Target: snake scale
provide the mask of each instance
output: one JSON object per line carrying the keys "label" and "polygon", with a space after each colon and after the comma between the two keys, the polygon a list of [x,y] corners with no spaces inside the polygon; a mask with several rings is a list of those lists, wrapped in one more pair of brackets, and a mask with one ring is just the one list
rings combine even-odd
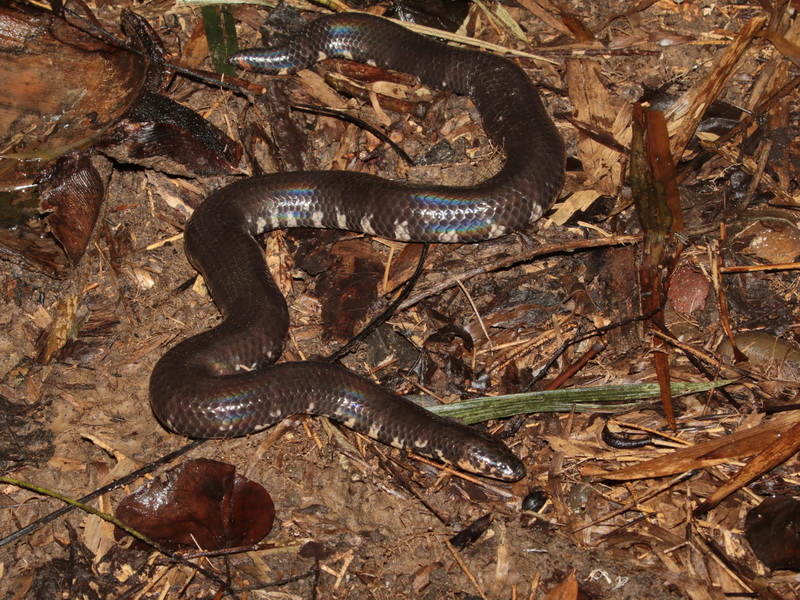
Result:
{"label": "snake scale", "polygon": [[167,351],[155,366],[150,382],[151,405],[157,418],[172,431],[194,438],[234,437],[256,432],[294,414],[323,415],[387,444],[409,450],[469,471],[503,480],[515,481],[526,474],[522,462],[500,441],[485,432],[433,415],[419,406],[339,366],[318,362],[276,362],[289,327],[287,304],[268,271],[257,236],[268,230],[297,227],[338,228],[410,242],[474,242],[494,238],[525,227],[551,206],[564,180],[565,144],[524,71],[510,60],[480,51],[456,48],[414,33],[381,18],[355,13],[329,16],[314,21],[280,48],[247,50],[234,55],[230,62],[244,69],[272,74],[291,74],[326,58],[344,58],[416,75],[424,85],[468,96],[479,110],[486,133],[507,155],[503,168],[494,176],[471,187],[412,185],[355,172],[301,172],[272,174],[241,179],[210,194],[194,213],[184,230],[185,251],[191,263],[202,275],[224,319],[215,328],[184,340]]}

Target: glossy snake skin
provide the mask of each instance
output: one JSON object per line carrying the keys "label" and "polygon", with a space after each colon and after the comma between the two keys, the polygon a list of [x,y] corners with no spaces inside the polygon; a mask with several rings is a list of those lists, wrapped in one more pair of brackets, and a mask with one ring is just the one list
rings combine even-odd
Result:
{"label": "glossy snake skin", "polygon": [[256,235],[273,229],[296,227],[338,228],[413,242],[474,242],[494,238],[525,227],[551,206],[563,182],[565,153],[563,142],[526,73],[512,61],[484,52],[455,48],[416,34],[380,18],[359,14],[344,14],[321,18],[308,26],[279,50],[247,50],[232,57],[232,63],[245,69],[274,74],[293,73],[325,58],[345,58],[416,75],[424,85],[469,96],[479,110],[485,131],[506,154],[506,163],[496,175],[472,187],[418,186],[353,172],[305,172],[273,174],[240,180],[211,194],[191,217],[185,232],[185,249],[190,261],[201,272],[224,319],[217,327],[173,346],[157,363],[149,383],[154,414],[168,428],[191,437],[232,437],[256,432],[296,413],[323,415],[385,443],[422,454],[471,472],[505,480],[517,480],[526,473],[523,464],[504,444],[486,433],[436,416],[405,399],[339,366],[315,362],[271,364],[278,358],[289,326],[286,303],[268,272]]}

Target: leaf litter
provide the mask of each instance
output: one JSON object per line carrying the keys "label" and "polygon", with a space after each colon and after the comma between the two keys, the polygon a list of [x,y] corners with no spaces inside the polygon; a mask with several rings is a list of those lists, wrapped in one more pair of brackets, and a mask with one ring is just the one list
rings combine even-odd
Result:
{"label": "leaf litter", "polygon": [[[546,218],[523,234],[475,246],[432,248],[424,278],[385,331],[345,360],[348,366],[406,394],[428,393],[444,401],[521,392],[541,373],[540,389],[579,362],[595,339],[566,343],[594,328],[623,323],[602,333],[603,344],[561,386],[659,382],[658,368],[673,382],[737,378],[738,385],[673,400],[675,432],[656,401],[621,414],[627,432],[657,432],[645,448],[618,450],[601,441],[607,415],[566,411],[510,420],[498,429],[528,466],[529,478],[511,486],[462,479],[351,434],[302,417],[250,438],[209,442],[191,451],[194,456],[224,461],[267,488],[277,507],[272,546],[240,555],[208,558],[236,589],[271,585],[297,597],[364,598],[565,597],[650,598],[797,597],[791,559],[763,564],[745,539],[745,528],[765,498],[797,495],[796,447],[783,435],[795,427],[796,371],[747,357],[747,335],[758,332],[788,349],[761,355],[792,357],[798,341],[797,284],[797,147],[790,132],[798,130],[796,47],[800,26],[790,3],[571,3],[569,12],[544,0],[504,8],[500,20],[476,5],[462,32],[545,56],[556,64],[525,60],[567,140],[571,158],[558,223]],[[195,275],[175,242],[186,216],[163,202],[161,188],[191,207],[223,178],[155,179],[145,168],[115,168],[110,177],[101,227],[71,277],[61,282],[3,263],[2,397],[13,407],[10,436],[35,446],[2,456],[7,472],[77,498],[172,451],[184,442],[155,424],[147,405],[147,380],[154,361],[175,340],[208,328],[219,316],[202,288],[185,286]],[[142,598],[186,590],[192,597],[212,597],[220,585],[188,569],[109,543],[112,529],[82,539],[88,519],[74,512],[0,549],[5,596],[51,597],[46,590],[109,598],[137,588]],[[449,142],[456,160],[448,165],[406,167],[390,152],[381,153],[352,126],[314,115],[290,116],[304,135],[304,168],[355,167],[388,176],[467,184],[481,179],[502,160],[464,115],[476,116],[465,100],[438,95],[425,118],[393,114],[392,134],[412,156],[421,156],[441,138]],[[682,251],[647,267],[665,289],[658,319],[636,320],[643,312],[641,234],[629,186],[633,103],[647,97],[648,108],[664,108],[683,215]],[[279,262],[294,319],[287,359],[326,355],[343,342],[319,316],[336,313],[337,292],[317,296],[319,264]],[[279,149],[259,141],[270,126],[249,99],[177,78],[168,92],[237,139],[264,165],[280,163]],[[196,10],[153,3],[132,7],[156,24],[175,58],[185,46],[202,59],[202,44],[186,42],[203,25]],[[318,238],[344,261],[369,263],[375,303],[386,293],[377,265],[389,263],[390,247],[345,233]],[[2,490],[7,534],[59,507],[7,484]],[[722,101],[743,109],[731,130],[699,135],[709,108]],[[256,46],[263,10],[235,7],[241,46]],[[283,90],[295,103],[329,95],[322,78],[307,77]],[[446,541],[489,513],[492,522],[474,542],[459,552]],[[345,337],[379,307],[360,306],[352,321],[334,329]],[[91,5],[102,22],[118,23],[120,6],[99,2]],[[549,499],[539,511],[522,511],[523,501],[535,489]],[[510,15],[532,41],[527,49],[501,23]],[[442,330],[463,332],[445,344],[458,360],[441,360]],[[59,322],[58,348],[48,347],[45,328]],[[109,513],[126,493],[117,489],[101,500]],[[290,249],[306,243],[302,234],[278,234]],[[31,362],[47,348],[50,364]],[[360,117],[380,123],[368,105]],[[553,250],[536,256],[539,244]]]}

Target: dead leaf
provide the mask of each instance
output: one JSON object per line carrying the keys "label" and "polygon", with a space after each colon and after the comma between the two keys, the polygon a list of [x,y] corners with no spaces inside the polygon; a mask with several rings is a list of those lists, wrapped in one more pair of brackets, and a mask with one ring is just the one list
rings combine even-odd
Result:
{"label": "dead leaf", "polygon": [[748,49],[753,39],[766,22],[766,18],[760,16],[752,19],[742,27],[738,35],[714,63],[714,67],[704,80],[690,90],[667,110],[667,121],[669,128],[673,156],[680,158],[706,111],[713,101],[717,100],[731,78],[736,72],[735,68]]}
{"label": "dead leaf", "polygon": [[791,497],[781,496],[766,499],[757,507],[750,510],[745,519],[745,535],[754,552],[765,565],[772,569],[784,569],[800,571],[800,502]]}
{"label": "dead leaf", "polygon": [[733,477],[697,506],[693,513],[696,516],[710,510],[730,494],[746,485],[758,477],[778,466],[800,451],[800,423],[796,423],[787,433],[781,435],[759,453]]}
{"label": "dead leaf", "polygon": [[105,196],[105,181],[108,177],[108,168],[104,169],[106,173],[101,175],[90,155],[82,151],[73,151],[62,156],[51,165],[44,169],[38,180],[41,212],[46,215],[47,226],[63,248],[71,264],[76,264],[81,258],[90,239]]}
{"label": "dead leaf", "polygon": [[[235,473],[233,465],[206,459],[196,459],[181,464],[140,488],[121,502],[116,512],[117,517],[132,528],[170,548],[187,547],[214,550],[255,544],[268,534],[272,527],[275,514],[272,499],[262,486]],[[121,538],[124,534],[118,530],[117,537]]]}
{"label": "dead leaf", "polygon": [[[573,117],[588,124],[596,131],[605,133],[615,140],[620,132],[619,114],[629,114],[629,110],[611,95],[604,82],[599,63],[584,59],[571,59],[567,61],[567,82],[571,100],[575,108]],[[594,190],[604,195],[615,195],[624,175],[621,162],[622,156],[619,152],[599,143],[587,136],[578,143],[578,155],[587,172],[586,188]],[[629,120],[622,125],[622,129],[628,129]]]}
{"label": "dead leaf", "polygon": [[762,451],[787,431],[800,423],[800,414],[793,412],[776,416],[766,423],[684,449],[678,450],[670,454],[610,473],[592,473],[592,475],[610,480],[621,481],[660,477],[678,474],[754,455]]}
{"label": "dead leaf", "polygon": [[490,512],[475,521],[455,535],[450,540],[450,544],[458,550],[462,550],[479,539],[492,523],[493,517]]}
{"label": "dead leaf", "polygon": [[578,596],[578,584],[575,578],[574,569],[565,579],[549,592],[545,598],[545,600],[577,600]]}

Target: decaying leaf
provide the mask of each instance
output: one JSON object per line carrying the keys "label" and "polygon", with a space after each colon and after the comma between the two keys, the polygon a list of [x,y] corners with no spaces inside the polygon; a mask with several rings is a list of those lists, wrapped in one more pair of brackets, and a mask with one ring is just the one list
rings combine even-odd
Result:
{"label": "decaying leaf", "polygon": [[450,543],[457,549],[462,550],[479,539],[492,523],[493,517],[491,513],[488,513],[472,523],[467,527],[454,536],[450,538]]}
{"label": "decaying leaf", "polygon": [[127,10],[120,17],[130,44],[145,52],[152,60],[105,42],[101,35],[84,31],[70,20],[23,2],[0,3],[0,85],[4,91],[0,109],[0,190],[8,193],[2,204],[20,203],[18,189],[35,198],[35,189],[39,196],[38,213],[0,228],[0,255],[56,278],[65,276],[83,255],[99,215],[111,169],[109,162],[91,154],[98,149],[120,162],[140,164],[181,175],[239,174],[240,145],[188,108],[160,95],[170,78],[171,70],[161,65],[166,53],[154,29],[142,18]]}
{"label": "decaying leaf", "polygon": [[80,151],[73,151],[62,156],[42,172],[38,180],[40,203],[40,211],[47,214],[46,221],[50,231],[63,248],[71,264],[76,264],[82,255],[91,237],[105,194],[105,182],[109,174],[109,168],[104,169],[104,176],[97,170],[92,159],[87,153]]}
{"label": "decaying leaf", "polygon": [[574,571],[572,571],[566,578],[549,592],[546,597],[546,600],[577,600],[579,589]]}
{"label": "decaying leaf", "polygon": [[[275,513],[272,499],[262,486],[235,473],[233,465],[206,459],[198,459],[185,462],[145,485],[122,501],[116,511],[116,516],[129,526],[170,548],[188,547],[214,550],[255,544],[271,531]],[[118,531],[117,535],[120,539],[123,534]]]}
{"label": "decaying leaf", "polygon": [[760,560],[771,569],[784,569],[800,571],[800,503],[792,497],[769,497],[757,507],[749,511],[745,520],[745,535],[753,550]]}
{"label": "decaying leaf", "polygon": [[224,175],[240,173],[239,164],[242,153],[242,147],[209,122],[187,107],[159,94],[144,92],[114,127],[99,143],[99,148],[106,154],[123,163],[133,163],[164,172],[183,176],[198,175]]}

